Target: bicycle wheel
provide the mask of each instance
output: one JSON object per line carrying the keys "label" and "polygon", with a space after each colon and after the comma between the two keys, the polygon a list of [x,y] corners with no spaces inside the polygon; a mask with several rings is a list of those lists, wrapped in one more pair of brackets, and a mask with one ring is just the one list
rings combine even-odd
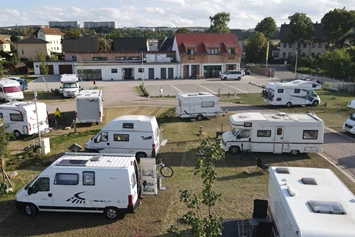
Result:
{"label": "bicycle wheel", "polygon": [[172,177],[174,173],[173,169],[170,167],[168,166],[164,166],[160,168],[160,173],[163,177],[168,178]]}

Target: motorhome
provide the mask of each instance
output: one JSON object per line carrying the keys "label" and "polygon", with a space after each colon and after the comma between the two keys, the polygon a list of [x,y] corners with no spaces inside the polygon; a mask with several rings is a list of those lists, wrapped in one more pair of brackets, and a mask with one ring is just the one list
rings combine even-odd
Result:
{"label": "motorhome", "polygon": [[28,216],[34,216],[40,211],[103,213],[107,217],[111,219],[122,218],[126,212],[134,212],[138,205],[140,192],[139,175],[139,169],[134,155],[108,154],[67,153],[54,162],[17,193],[15,202],[18,209],[23,210]]}
{"label": "motorhome", "polygon": [[160,146],[160,130],[155,116],[133,115],[127,115],[118,117],[107,123],[102,129],[102,130],[86,142],[85,149],[87,152],[91,152],[135,154],[139,162],[141,157],[155,157],[159,150]]}
{"label": "motorhome", "polygon": [[22,101],[24,98],[24,96],[20,83],[15,80],[5,78],[1,78],[0,81],[0,100],[5,101],[3,102],[9,101],[18,100]]}
{"label": "motorhome", "polygon": [[[40,133],[45,133],[49,131],[49,129],[46,104],[42,102],[37,102],[37,112],[36,109],[36,104],[32,102],[11,102],[0,105],[0,118],[3,118],[3,123],[7,128],[8,131],[13,132],[15,137],[18,138],[24,135],[29,135],[38,134],[38,129]],[[38,126],[37,124],[37,115],[38,116]],[[39,124],[39,129],[38,128]]]}
{"label": "motorhome", "polygon": [[[355,112],[354,112],[350,114],[350,115],[346,120],[343,125],[343,128],[344,130],[353,134],[355,134]],[[347,106],[352,109],[355,109],[355,98],[354,100],[350,101]]]}
{"label": "motorhome", "polygon": [[353,237],[355,228],[355,196],[333,172],[329,169],[294,167],[269,167],[269,173],[268,196],[268,213],[274,224],[274,232],[276,237]]}
{"label": "motorhome", "polygon": [[176,93],[176,105],[175,112],[179,117],[184,118],[195,118],[199,121],[206,117],[212,116],[216,116],[224,113],[219,106],[219,102],[218,97],[212,94],[205,92],[198,93]]}
{"label": "motorhome", "polygon": [[297,155],[300,153],[322,152],[322,147],[324,139],[324,121],[312,113],[296,113],[292,114],[282,113],[265,113],[251,112],[249,113],[237,113],[229,117],[231,127],[231,131],[223,133],[222,138],[222,148],[230,153],[235,154],[243,150],[248,150],[252,152],[272,152],[276,154],[289,153],[292,155]]}
{"label": "motorhome", "polygon": [[79,80],[76,74],[62,74],[61,77],[61,81],[62,85],[61,88],[63,97],[75,97],[78,95],[81,88],[79,84]]}
{"label": "motorhome", "polygon": [[295,105],[311,105],[316,106],[321,103],[320,97],[313,91],[321,89],[321,85],[314,81],[294,80],[294,81],[283,83],[267,83],[265,88],[261,93],[263,98],[266,103],[273,105],[285,105],[288,107]]}
{"label": "motorhome", "polygon": [[75,99],[76,124],[77,123],[101,123],[103,118],[103,103],[102,90],[82,90]]}

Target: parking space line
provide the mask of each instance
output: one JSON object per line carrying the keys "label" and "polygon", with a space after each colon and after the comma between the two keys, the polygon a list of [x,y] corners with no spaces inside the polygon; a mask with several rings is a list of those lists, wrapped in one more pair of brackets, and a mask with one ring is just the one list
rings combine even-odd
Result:
{"label": "parking space line", "polygon": [[209,91],[213,94],[217,94],[217,92],[211,90],[199,84],[196,84],[199,86]]}
{"label": "parking space line", "polygon": [[172,85],[169,85],[172,87],[178,91],[178,92],[183,93],[183,92],[176,87]]}
{"label": "parking space line", "polygon": [[244,93],[248,93],[248,92],[240,89],[236,87],[231,86],[227,84],[224,84],[227,86],[240,91]]}

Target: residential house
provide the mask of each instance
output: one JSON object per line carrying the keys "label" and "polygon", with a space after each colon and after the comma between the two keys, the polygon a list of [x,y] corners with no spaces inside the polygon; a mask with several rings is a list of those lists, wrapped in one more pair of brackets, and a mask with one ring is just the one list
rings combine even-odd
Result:
{"label": "residential house", "polygon": [[183,78],[192,78],[201,76],[208,77],[218,77],[219,73],[229,70],[235,70],[240,68],[241,57],[242,53],[240,46],[236,37],[234,34],[204,33],[177,33],[175,36],[172,49],[176,54],[176,59],[181,65],[181,73]]}
{"label": "residential house", "polygon": [[0,51],[7,52],[11,52],[10,42],[9,41],[2,37],[0,37]]}
{"label": "residential house", "polygon": [[49,46],[50,48],[51,54],[61,54],[62,52],[62,39],[64,35],[59,28],[51,28],[41,27],[32,34],[36,36],[36,38],[41,39],[45,41],[49,42]]}
{"label": "residential house", "polygon": [[[300,54],[303,56],[311,56],[315,57],[316,55],[324,53],[326,49],[325,35],[324,34],[321,23],[316,22],[314,25],[314,29],[313,40],[311,43],[302,43],[298,46],[300,46]],[[280,46],[278,54],[273,52],[273,56],[277,59],[287,59],[290,57],[294,57],[297,51],[297,43],[292,44],[288,43],[287,39],[289,30],[291,25],[285,23],[281,25],[280,34]]]}
{"label": "residential house", "polygon": [[31,37],[20,40],[16,42],[17,54],[18,58],[23,58],[23,57],[32,59],[36,59],[39,52],[43,52],[45,56],[50,56],[51,54],[49,44],[50,43],[44,40],[40,39],[39,39],[34,36],[31,36]]}

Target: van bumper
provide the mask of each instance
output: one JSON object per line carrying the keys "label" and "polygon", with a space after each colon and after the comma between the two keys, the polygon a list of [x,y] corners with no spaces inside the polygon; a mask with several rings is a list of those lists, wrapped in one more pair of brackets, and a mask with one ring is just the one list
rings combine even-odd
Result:
{"label": "van bumper", "polygon": [[140,202],[138,198],[135,204],[136,205],[128,205],[127,208],[127,213],[135,213],[137,208],[138,207],[140,203]]}
{"label": "van bumper", "polygon": [[21,210],[23,209],[24,203],[25,202],[21,202],[16,200],[15,201],[14,200],[16,209]]}

